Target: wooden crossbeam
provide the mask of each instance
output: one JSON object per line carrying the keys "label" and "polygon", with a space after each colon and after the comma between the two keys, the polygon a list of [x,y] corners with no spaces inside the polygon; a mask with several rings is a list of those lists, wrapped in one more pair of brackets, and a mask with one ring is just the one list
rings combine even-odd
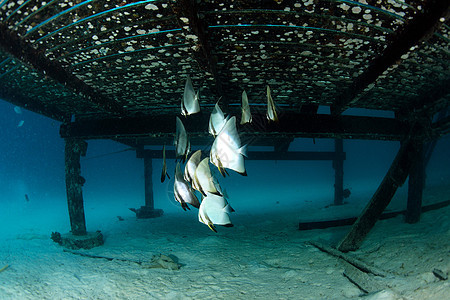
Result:
{"label": "wooden crossbeam", "polygon": [[38,102],[34,99],[20,93],[22,91],[18,90],[13,91],[6,87],[0,82],[0,99],[4,99],[13,104],[25,108],[30,111],[40,114],[55,120],[61,121],[65,121],[70,116],[54,107],[45,106]]}
{"label": "wooden crossbeam", "polygon": [[416,156],[411,160],[413,160],[409,176],[408,189],[407,210],[406,208],[405,222],[412,224],[417,223],[420,219],[421,212],[422,208],[422,201],[423,191],[425,180],[425,172],[424,151],[424,147],[422,143],[417,143],[416,147],[417,149],[414,153]]}
{"label": "wooden crossbeam", "polygon": [[435,137],[439,137],[444,135],[450,133],[450,115],[446,117],[444,117],[441,119],[432,124],[432,128],[433,136]]}
{"label": "wooden crossbeam", "polygon": [[5,51],[17,59],[58,82],[77,93],[79,93],[85,96],[87,100],[97,105],[105,111],[117,114],[123,114],[124,112],[123,108],[115,101],[103,95],[98,91],[89,86],[69,72],[56,62],[48,59],[42,51],[34,48],[33,46],[15,32],[8,29],[7,24],[3,23],[0,23],[0,47]]}
{"label": "wooden crossbeam", "polygon": [[408,53],[411,47],[415,46],[428,39],[443,23],[440,19],[446,17],[449,13],[450,1],[446,0],[428,0],[422,5],[422,9],[411,21],[407,22],[404,28],[398,34],[393,37],[393,41],[386,48],[383,53],[370,62],[368,68],[354,80],[350,87],[338,97],[335,104],[331,107],[332,113],[336,115],[340,114],[349,106],[357,101],[357,95],[362,92],[390,67],[397,63],[401,60],[401,56]]}
{"label": "wooden crossbeam", "polygon": [[[197,41],[195,45],[192,46],[196,48],[193,53],[196,60],[199,65],[204,71],[212,74],[215,84],[215,89],[217,93],[217,98],[222,97],[221,104],[222,108],[226,110],[228,106],[228,100],[223,92],[222,85],[217,72],[217,58],[212,54],[211,47],[206,29],[207,27],[205,23],[199,18],[197,10],[197,4],[195,0],[182,0],[174,2],[172,5],[173,12],[177,15],[181,29],[187,25],[182,20],[186,18],[188,19],[187,27],[189,25],[190,32],[196,35]],[[182,29],[185,33],[186,30]]]}
{"label": "wooden crossbeam", "polygon": [[[294,161],[303,160],[308,160],[306,161],[315,160],[335,160],[337,156],[335,152],[329,152],[321,151],[317,152],[301,151],[290,151],[282,153],[273,152],[265,151],[248,151],[246,159],[251,160],[296,160]],[[154,150],[146,149],[144,150],[137,150],[137,158],[143,158],[162,159],[162,150]],[[175,159],[175,150],[166,150],[166,159]],[[344,159],[347,156],[343,153],[338,155]]]}
{"label": "wooden crossbeam", "polygon": [[[374,117],[348,116],[312,115],[286,112],[281,115],[278,123],[269,123],[264,113],[254,114],[252,123],[237,127],[242,139],[246,140],[259,139],[263,137],[269,138],[273,137],[278,138],[301,137],[359,139],[386,140],[402,140],[407,133],[408,127],[404,122],[395,119]],[[158,138],[163,142],[171,143],[176,129],[175,115],[160,115],[137,118],[129,118],[94,120],[83,120],[62,124],[60,131],[61,137],[75,137],[87,139],[141,139]],[[211,138],[207,132],[209,116],[201,114],[197,114],[182,120],[191,138]]]}

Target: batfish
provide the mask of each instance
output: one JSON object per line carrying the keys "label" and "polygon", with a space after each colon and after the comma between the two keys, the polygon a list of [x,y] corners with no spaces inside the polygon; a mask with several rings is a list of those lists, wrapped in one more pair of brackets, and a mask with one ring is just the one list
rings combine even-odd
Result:
{"label": "batfish", "polygon": [[184,92],[183,99],[181,103],[181,111],[182,115],[186,116],[200,112],[200,108],[198,100],[199,97],[199,93],[196,94],[194,90],[192,82],[189,76],[188,76],[186,80],[186,82]]}
{"label": "batfish", "polygon": [[198,190],[205,196],[209,193],[221,196],[223,195],[218,191],[222,190],[218,187],[218,183],[212,175],[209,165],[209,158],[207,157],[201,161],[196,168],[194,181],[196,182],[195,186],[199,188]]}
{"label": "batfish", "polygon": [[244,163],[244,155],[246,155],[246,146],[241,146],[241,142],[236,127],[236,117],[232,116],[226,123],[215,139],[211,148],[210,155],[210,160],[219,170],[222,175],[225,176],[225,172],[224,168],[228,168],[237,172],[244,176],[247,176]]}
{"label": "batfish", "polygon": [[174,142],[175,148],[176,158],[177,160],[180,156],[182,161],[184,163],[190,151],[190,144],[189,139],[184,126],[181,120],[177,117],[176,118],[176,134]]}
{"label": "batfish", "polygon": [[163,145],[163,164],[161,176],[161,183],[164,182],[166,177],[169,179],[170,179],[170,177],[167,172],[166,159],[165,149],[165,145]]}
{"label": "batfish", "polygon": [[250,107],[248,101],[247,93],[244,91],[243,90],[242,97],[242,104],[241,109],[242,111],[240,124],[242,125],[247,123],[251,123],[252,121],[252,116],[250,111]]}
{"label": "batfish", "polygon": [[201,150],[197,150],[197,151],[193,153],[187,162],[185,168],[184,175],[184,179],[192,184],[193,189],[197,189],[194,185],[195,170],[196,170],[199,163],[200,163],[201,157]]}
{"label": "batfish", "polygon": [[278,118],[274,102],[273,101],[271,94],[270,88],[267,84],[267,111],[266,115],[268,120],[277,122],[278,120]]}
{"label": "batfish", "polygon": [[200,204],[199,201],[191,187],[187,181],[185,181],[183,175],[181,171],[180,163],[178,162],[176,166],[175,172],[175,176],[174,191],[175,200],[181,204],[183,210],[190,209],[187,204],[189,204],[199,209]]}
{"label": "batfish", "polygon": [[217,136],[218,134],[225,124],[227,120],[224,115],[217,102],[211,114],[209,121],[209,133],[214,136]]}
{"label": "batfish", "polygon": [[212,231],[217,232],[214,225],[220,225],[228,227],[232,227],[233,225],[229,217],[229,213],[234,211],[227,201],[224,197],[208,193],[201,203],[199,210],[199,221],[204,224],[208,226]]}

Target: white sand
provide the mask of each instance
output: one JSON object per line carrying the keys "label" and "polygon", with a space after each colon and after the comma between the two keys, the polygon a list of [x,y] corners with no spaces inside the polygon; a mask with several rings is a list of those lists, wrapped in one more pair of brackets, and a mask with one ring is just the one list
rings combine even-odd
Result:
{"label": "white sand", "polygon": [[[52,230],[67,232],[68,226],[64,204],[56,207],[54,212],[45,209],[28,211],[28,218],[22,220],[21,225],[9,228],[3,230],[0,251],[0,267],[9,263],[9,268],[0,273],[0,299],[354,299],[364,293],[342,275],[345,263],[305,243],[310,240],[322,240],[330,244],[337,243],[350,228],[345,227],[306,231],[297,230],[299,219],[321,219],[336,215],[348,215],[362,208],[349,204],[339,207],[324,208],[324,203],[316,202],[300,209],[289,207],[278,207],[271,212],[261,212],[250,215],[246,212],[238,212],[232,215],[234,228],[217,227],[219,232],[215,234],[197,220],[196,211],[175,213],[169,212],[160,218],[147,220],[136,220],[131,212],[123,211],[124,221],[119,221],[113,211],[109,214],[105,210],[97,214],[88,206],[88,229],[93,230],[101,229],[105,237],[105,245],[84,252],[96,255],[141,261],[147,261],[155,254],[175,255],[183,266],[180,270],[146,269],[133,262],[113,261],[78,256],[66,252],[49,238]],[[450,207],[423,214],[420,223],[412,225],[405,224],[401,217],[378,222],[360,249],[352,254],[368,264],[389,272],[389,278],[383,279],[384,289],[371,299],[446,299],[450,293],[450,282],[439,280],[431,272],[435,267],[448,274],[450,270]],[[41,220],[39,216],[45,211],[54,219]]]}

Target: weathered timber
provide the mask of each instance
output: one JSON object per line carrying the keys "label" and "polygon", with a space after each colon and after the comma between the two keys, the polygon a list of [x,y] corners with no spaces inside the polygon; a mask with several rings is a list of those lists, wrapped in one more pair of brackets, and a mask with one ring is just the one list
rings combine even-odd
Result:
{"label": "weathered timber", "polygon": [[145,199],[145,205],[140,207],[139,209],[130,208],[130,210],[136,213],[136,217],[139,219],[153,218],[158,217],[163,215],[163,210],[154,208],[153,186],[152,175],[153,168],[152,161],[152,157],[148,156],[144,156],[144,171],[145,191],[144,195]]}
{"label": "weathered timber", "polygon": [[[438,114],[435,122],[431,124],[432,129],[431,130],[431,136],[434,137],[438,137],[442,135],[442,132],[440,134],[436,134],[436,131],[442,131],[442,128],[440,129],[436,129],[443,125],[446,123],[447,125],[446,127],[450,130],[450,106],[449,106],[444,109],[441,110]],[[430,141],[429,142],[424,144],[424,166],[425,170],[430,160],[435,147],[439,139],[435,138]]]}
{"label": "weathered timber", "polygon": [[[193,51],[194,57],[202,70],[211,74],[214,80],[215,90],[217,93],[217,99],[222,96],[221,106],[224,111],[227,111],[229,100],[223,92],[222,84],[217,70],[217,58],[213,55],[211,50],[212,48],[209,41],[210,39],[206,30],[207,26],[199,17],[197,9],[197,2],[194,0],[180,0],[182,1],[177,1],[172,4],[172,10],[177,16],[178,21],[185,35],[191,35],[193,34],[198,38],[193,40],[197,43],[192,47],[197,49],[194,53]],[[180,19],[188,18],[188,22],[189,32],[184,29],[186,25]],[[210,89],[214,91],[214,88]]]}
{"label": "weathered timber", "polygon": [[152,163],[152,159],[148,157],[144,157],[144,170],[145,190],[145,206],[151,209],[154,209],[153,186],[152,175],[152,167],[153,169]]}
{"label": "weathered timber", "polygon": [[46,106],[40,103],[29,97],[22,94],[20,90],[12,90],[8,87],[4,86],[0,82],[0,99],[4,99],[13,104],[24,108],[28,110],[45,116],[55,120],[61,121],[65,121],[69,117],[68,114],[61,111],[55,107]]}
{"label": "weathered timber", "polygon": [[389,203],[397,190],[405,181],[409,173],[415,157],[417,157],[417,147],[412,139],[408,139],[402,143],[402,144],[392,164],[385,177],[370,201],[356,221],[349,232],[338,245],[337,249],[343,252],[353,251],[359,248],[366,236],[373,227],[378,219]]}
{"label": "weathered timber", "polygon": [[342,259],[362,271],[368,273],[370,273],[376,276],[384,277],[388,276],[386,272],[375,267],[369,265],[355,257],[344,253],[331,247],[321,243],[317,241],[311,241],[308,243],[322,251],[339,258]]}
{"label": "weathered timber", "polygon": [[411,224],[416,223],[420,220],[420,217],[422,205],[422,198],[425,179],[424,145],[420,143],[416,144],[417,149],[414,153],[416,157],[414,157],[411,169],[409,176],[408,187],[408,191],[407,206],[405,220],[406,222]]}
{"label": "weathered timber", "polygon": [[[84,235],[75,235],[72,233],[67,233],[60,236],[60,240],[58,241],[54,239],[54,241],[58,243],[62,246],[69,249],[90,249],[104,244],[103,236],[99,230],[95,232],[88,232]],[[55,234],[53,232],[52,236]]]}
{"label": "weathered timber", "polygon": [[432,135],[436,138],[438,138],[449,133],[450,133],[450,116],[447,116],[432,124],[432,130],[433,134]]}
{"label": "weathered timber", "polygon": [[438,113],[438,121],[444,118],[450,104],[450,78],[436,82],[435,82],[431,88],[420,91],[418,95],[406,98],[405,105],[399,110],[404,112],[410,119],[415,119],[420,118],[427,115],[430,117],[437,113]]}
{"label": "weathered timber", "polygon": [[[358,217],[351,217],[347,218],[328,220],[323,221],[299,222],[299,230],[326,229],[324,228],[353,225],[357,218]],[[441,202],[427,205],[422,207],[421,212],[424,213],[433,210],[439,209],[450,205],[450,200],[446,200]],[[405,215],[407,210],[398,211],[384,212],[378,219],[381,220],[395,217],[402,214]]]}
{"label": "weathered timber", "polygon": [[354,80],[350,87],[342,94],[338,97],[334,106],[332,106],[332,113],[336,115],[342,113],[348,107],[358,100],[356,96],[365,90],[369,85],[374,83],[380,75],[382,75],[388,68],[401,61],[401,56],[409,52],[411,47],[417,45],[426,40],[443,24],[440,20],[448,15],[450,3],[448,0],[428,0],[422,6],[422,10],[410,21],[405,23],[405,27],[395,36],[393,40],[385,49],[383,53],[370,62],[368,68]]}
{"label": "weathered timber", "polygon": [[319,106],[320,105],[314,104],[303,104],[300,109],[300,113],[311,114],[317,114],[317,113]]}
{"label": "weathered timber", "polygon": [[294,139],[295,138],[291,137],[280,141],[274,145],[274,150],[275,152],[284,153],[288,152],[289,147],[291,143]]}
{"label": "weathered timber", "polygon": [[349,264],[345,264],[343,275],[352,283],[356,285],[359,289],[365,293],[372,293],[383,290],[388,287],[387,284],[382,284],[379,278],[361,271],[357,268]]}
{"label": "weathered timber", "polygon": [[65,173],[66,189],[70,221],[71,231],[74,236],[79,236],[86,235],[86,229],[84,209],[82,191],[82,187],[85,181],[85,180],[81,175],[80,156],[86,156],[87,144],[84,140],[72,138],[65,139]]}
{"label": "weathered timber", "polygon": [[334,205],[342,205],[344,196],[343,190],[344,174],[344,164],[345,154],[343,150],[343,139],[335,139],[335,149],[336,157],[333,161],[333,167],[335,171],[335,180],[334,189],[335,187],[334,196]]}
{"label": "weathered timber", "polygon": [[[258,139],[262,137],[300,137],[323,138],[365,139],[384,140],[402,140],[408,132],[408,126],[405,122],[389,118],[352,116],[334,116],[323,114],[315,115],[285,112],[279,116],[279,122],[268,122],[265,113],[253,114],[253,123],[237,127],[242,139],[249,137],[254,137]],[[115,139],[126,138],[130,139],[149,138],[163,138],[162,142],[167,144],[172,142],[176,124],[174,115],[159,115],[150,117],[92,120],[85,120],[62,124],[60,130],[61,137],[75,137],[87,139]],[[205,128],[208,128],[209,115],[198,114],[183,120],[185,127],[191,138],[202,137],[210,137]]]}
{"label": "weathered timber", "polygon": [[23,38],[13,31],[9,30],[7,23],[0,23],[0,47],[11,55],[24,63],[29,65],[38,71],[50,77],[64,86],[72,90],[85,96],[87,100],[98,105],[99,109],[116,114],[125,114],[123,108],[115,101],[103,95],[98,91],[92,88],[70,72],[65,69],[55,61],[48,59],[42,51],[35,48]]}
{"label": "weathered timber", "polygon": [[[282,153],[273,152],[265,151],[248,151],[246,159],[249,160],[314,160],[335,160],[336,156],[335,152],[328,152],[290,151]],[[151,150],[148,149],[144,150],[137,150],[137,158],[145,158],[162,159],[162,152],[159,150]],[[166,150],[166,159],[175,159],[175,150]],[[345,153],[343,153],[341,157],[346,158]]]}

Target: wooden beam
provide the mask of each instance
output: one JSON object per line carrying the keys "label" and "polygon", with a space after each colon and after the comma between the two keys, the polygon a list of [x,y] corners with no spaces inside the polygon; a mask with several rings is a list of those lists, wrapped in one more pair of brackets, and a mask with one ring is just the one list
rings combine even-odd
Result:
{"label": "wooden beam", "polygon": [[[270,138],[306,137],[315,138],[369,139],[376,140],[401,140],[406,136],[408,128],[407,124],[396,119],[373,117],[349,116],[313,115],[285,112],[279,116],[279,122],[268,123],[265,113],[253,114],[253,123],[237,127],[243,141],[249,137],[259,138],[263,137]],[[87,139],[130,139],[161,138],[164,143],[172,143],[176,129],[175,115],[159,115],[150,117],[92,120],[82,120],[61,124],[60,133],[63,138],[70,137],[75,137]],[[200,138],[210,138],[207,132],[209,116],[198,114],[182,120],[191,139]]]}
{"label": "wooden beam", "polygon": [[429,89],[423,90],[421,93],[420,91],[418,96],[413,97],[409,97],[409,99],[405,99],[405,104],[401,111],[408,117],[413,120],[419,117],[427,116],[431,118],[435,113],[441,112],[445,113],[446,109],[450,106],[450,78],[447,78],[447,80],[443,80],[439,82],[434,82],[433,86]]}
{"label": "wooden beam", "polygon": [[339,244],[337,249],[344,252],[357,250],[360,246],[369,232],[373,227],[391,200],[397,190],[405,181],[410,171],[414,159],[417,155],[418,148],[412,139],[408,139],[403,142],[390,168],[379,187],[366,207],[352,227],[350,231]]}
{"label": "wooden beam", "polygon": [[13,104],[24,108],[28,110],[45,116],[55,120],[63,122],[64,121],[71,117],[54,107],[45,106],[41,102],[37,102],[36,99],[31,98],[21,94],[21,91],[19,90],[12,91],[1,82],[0,83],[0,99],[3,99]]}
{"label": "wooden beam", "polygon": [[417,151],[413,153],[417,156],[413,158],[411,170],[409,176],[408,187],[407,210],[406,208],[405,222],[412,224],[417,223],[420,219],[421,212],[422,206],[422,198],[425,179],[425,173],[424,150],[424,145],[419,143],[416,145]]}
{"label": "wooden beam", "polygon": [[[138,219],[143,219],[160,217],[164,213],[162,209],[155,209],[154,206],[153,183],[152,176],[153,171],[152,156],[139,157],[144,159],[144,185],[145,191],[144,195],[145,199],[145,205],[137,209],[129,208],[131,211],[135,212]],[[137,149],[137,153],[143,151],[143,148]]]}
{"label": "wooden beam", "polygon": [[350,87],[337,98],[335,104],[332,108],[332,113],[335,115],[342,113],[346,108],[358,100],[357,96],[362,92],[390,67],[401,62],[401,56],[408,53],[411,47],[415,46],[426,40],[444,23],[440,19],[446,17],[449,13],[450,0],[428,0],[423,3],[421,11],[417,13],[415,17],[410,21],[406,22],[405,27],[401,30],[393,37],[391,42],[380,55],[370,62],[368,68],[354,80]]}
{"label": "wooden beam", "polygon": [[432,136],[436,138],[438,138],[449,133],[450,133],[450,115],[445,117],[444,117],[438,121],[437,121],[431,125],[432,127]]}
{"label": "wooden beam", "polygon": [[[354,224],[358,217],[349,217],[351,218],[335,219],[322,221],[300,222],[299,225],[299,230],[325,229],[325,228],[342,226],[346,226]],[[422,213],[443,208],[450,205],[450,200],[446,200],[441,202],[428,205],[422,207]],[[407,210],[397,211],[385,212],[378,218],[381,220],[397,217],[399,215],[405,215]]]}
{"label": "wooden beam", "polygon": [[71,230],[72,234],[76,236],[87,235],[86,229],[82,189],[85,180],[81,175],[80,156],[86,156],[87,147],[87,143],[81,139],[69,138],[65,140],[65,173],[66,189]]}
{"label": "wooden beam", "polygon": [[[251,160],[296,160],[294,161],[303,160],[334,160],[337,158],[335,152],[312,152],[290,151],[282,153],[265,151],[248,151],[246,159]],[[148,149],[144,150],[137,149],[137,158],[143,158],[162,159],[162,150],[152,150]],[[166,159],[175,159],[175,150],[166,150]],[[340,157],[343,157],[345,160],[345,153],[342,153]]]}
{"label": "wooden beam", "polygon": [[154,209],[153,186],[152,177],[152,167],[153,169],[152,163],[152,159],[149,157],[144,157],[144,170],[145,190],[145,206],[150,209]]}
{"label": "wooden beam", "polygon": [[[186,39],[191,42],[192,46],[197,51],[193,51],[194,57],[202,70],[209,73],[211,73],[213,77],[217,94],[217,99],[222,96],[221,104],[221,108],[227,112],[229,100],[223,92],[222,84],[217,71],[217,58],[212,53],[207,30],[207,26],[199,16],[197,10],[197,4],[196,0],[181,0],[175,2],[172,5],[172,10],[177,16],[180,27],[186,35],[190,35],[194,34],[197,38],[197,40],[193,39]],[[182,21],[184,19],[188,20],[187,24]],[[214,87],[210,90],[214,91]]]}
{"label": "wooden beam", "polygon": [[6,23],[0,23],[0,47],[15,58],[48,76],[58,82],[77,93],[84,95],[87,99],[98,106],[105,111],[118,114],[123,114],[124,112],[123,108],[115,101],[103,95],[98,91],[86,84],[73,74],[65,69],[60,65],[58,63],[47,58],[42,50],[37,49],[31,44],[20,36],[15,32],[10,30]]}
{"label": "wooden beam", "polygon": [[333,167],[335,170],[335,179],[334,190],[335,188],[334,197],[334,205],[342,205],[344,196],[343,193],[344,164],[345,154],[343,150],[343,139],[335,139],[335,158],[333,161]]}

